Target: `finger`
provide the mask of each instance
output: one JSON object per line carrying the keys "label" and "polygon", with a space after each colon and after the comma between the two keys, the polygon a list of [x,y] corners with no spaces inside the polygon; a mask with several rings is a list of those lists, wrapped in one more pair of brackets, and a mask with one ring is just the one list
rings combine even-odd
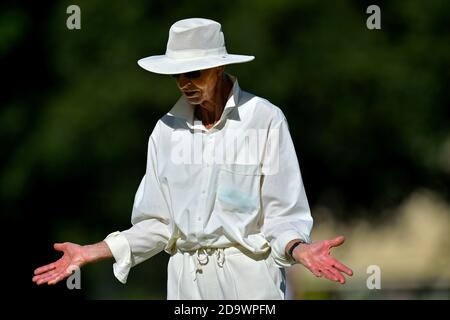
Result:
{"label": "finger", "polygon": [[332,281],[337,281],[337,279],[328,269],[330,268],[325,264],[317,262],[316,265],[321,274],[326,278]]}
{"label": "finger", "polygon": [[63,251],[64,247],[65,247],[63,243],[55,243],[53,247],[54,247],[55,250],[59,251]]}
{"label": "finger", "polygon": [[315,276],[319,278],[320,277],[322,277],[322,274],[320,270],[316,268],[310,268],[310,270]]}
{"label": "finger", "polygon": [[64,279],[63,272],[61,273],[54,274],[41,280],[38,284],[47,283],[48,285],[52,285],[55,284],[63,279]]}
{"label": "finger", "polygon": [[331,268],[327,270],[329,271],[336,277],[336,281],[342,284],[346,283],[345,282],[345,278],[338,270],[334,268]]}
{"label": "finger", "polygon": [[65,270],[61,272],[57,275],[55,275],[53,279],[49,280],[48,283],[50,285],[56,284],[58,282],[62,280],[72,274],[71,273],[67,268],[66,270]]}
{"label": "finger", "polygon": [[333,258],[331,263],[333,267],[340,271],[345,273],[350,276],[351,276],[353,275],[353,271],[349,268],[335,259],[334,260]]}
{"label": "finger", "polygon": [[40,283],[38,282],[44,282],[41,280],[47,279],[55,275],[60,273],[62,271],[58,269],[56,270],[51,271],[35,276],[34,276],[32,280],[38,284]]}
{"label": "finger", "polygon": [[345,242],[345,237],[343,236],[339,236],[335,238],[331,240],[330,239],[328,243],[330,248],[339,246]]}
{"label": "finger", "polygon": [[46,281],[48,284],[49,285],[53,285],[57,283],[63,279],[64,279],[64,272],[62,272],[60,273],[56,275],[55,275],[51,278]]}
{"label": "finger", "polygon": [[40,267],[36,269],[35,268],[34,274],[37,275],[38,275],[53,269],[56,267],[55,262],[54,262],[47,265]]}
{"label": "finger", "polygon": [[52,277],[44,280],[37,284],[42,284],[46,283],[48,285],[54,285],[60,281],[60,278],[59,280],[58,275],[56,275]]}
{"label": "finger", "polygon": [[49,275],[41,276],[35,280],[36,284],[39,285],[40,285],[47,282],[47,280],[54,276],[54,274],[50,276]]}
{"label": "finger", "polygon": [[48,273],[43,273],[45,274],[38,275],[33,277],[32,280],[32,281],[37,283],[40,280],[47,277],[48,275]]}
{"label": "finger", "polygon": [[46,280],[54,276],[59,274],[61,271],[61,269],[57,269],[57,270],[50,271],[46,273],[33,277],[33,281],[34,281],[38,284],[45,282],[46,282]]}
{"label": "finger", "polygon": [[44,284],[53,279],[57,276],[57,274],[53,274],[45,277],[42,277],[36,281],[37,286],[38,285],[40,285]]}
{"label": "finger", "polygon": [[330,269],[324,269],[326,270],[321,270],[321,271],[326,278],[332,281],[336,281],[338,280],[334,275],[333,273],[328,270]]}

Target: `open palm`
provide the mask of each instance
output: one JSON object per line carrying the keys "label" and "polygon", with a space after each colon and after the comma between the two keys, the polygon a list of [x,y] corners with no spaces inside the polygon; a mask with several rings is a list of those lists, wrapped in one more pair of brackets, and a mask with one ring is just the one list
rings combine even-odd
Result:
{"label": "open palm", "polygon": [[84,256],[84,253],[80,245],[68,242],[63,243],[57,243],[53,245],[55,250],[63,252],[63,256],[58,260],[54,262],[44,266],[37,268],[34,272],[35,276],[33,277],[32,281],[39,285],[42,284],[47,283],[50,285],[55,284],[58,282],[71,275],[74,269],[77,267],[79,268],[85,264],[86,264],[86,260]]}
{"label": "open palm", "polygon": [[346,273],[349,277],[353,274],[352,270],[330,255],[330,250],[332,247],[336,247],[344,243],[345,239],[342,235],[334,239],[318,241],[311,244],[303,244],[296,248],[293,253],[295,259],[302,264],[314,274],[318,277],[324,277],[332,281],[337,281],[344,285],[345,279],[341,272]]}

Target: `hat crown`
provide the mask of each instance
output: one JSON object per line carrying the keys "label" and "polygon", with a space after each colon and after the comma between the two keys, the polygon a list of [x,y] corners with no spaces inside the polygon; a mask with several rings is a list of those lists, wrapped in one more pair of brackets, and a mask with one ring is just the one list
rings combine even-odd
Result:
{"label": "hat crown", "polygon": [[213,20],[201,18],[190,18],[175,22],[170,28],[166,51],[164,55],[156,55],[143,58],[137,62],[143,68],[151,72],[162,74],[178,74],[232,64],[248,62],[254,59],[254,56],[233,54],[228,54],[225,45],[224,36],[221,30],[221,24]]}
{"label": "hat crown", "polygon": [[219,54],[226,54],[225,44],[223,32],[221,30],[221,24],[213,20],[200,18],[191,18],[178,21],[172,25],[169,31],[169,37],[167,45],[166,55],[173,58],[187,58],[197,56],[200,54],[210,55]]}

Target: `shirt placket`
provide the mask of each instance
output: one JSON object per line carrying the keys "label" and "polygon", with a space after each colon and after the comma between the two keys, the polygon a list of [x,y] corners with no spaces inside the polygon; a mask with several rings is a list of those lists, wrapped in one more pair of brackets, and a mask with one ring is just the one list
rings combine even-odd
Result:
{"label": "shirt placket", "polygon": [[202,172],[203,178],[201,184],[200,207],[196,214],[196,221],[197,228],[199,236],[203,234],[205,219],[208,215],[208,209],[209,187],[213,170],[214,158],[214,129],[203,132],[203,149],[202,160],[203,168]]}

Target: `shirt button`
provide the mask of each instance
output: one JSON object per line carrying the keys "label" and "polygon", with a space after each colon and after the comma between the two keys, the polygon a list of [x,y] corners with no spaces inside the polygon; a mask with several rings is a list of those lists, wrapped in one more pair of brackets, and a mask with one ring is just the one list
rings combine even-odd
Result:
{"label": "shirt button", "polygon": [[201,221],[202,220],[201,217],[198,217],[198,221]]}
{"label": "shirt button", "polygon": [[205,194],[207,192],[204,190],[202,190],[202,194]]}

